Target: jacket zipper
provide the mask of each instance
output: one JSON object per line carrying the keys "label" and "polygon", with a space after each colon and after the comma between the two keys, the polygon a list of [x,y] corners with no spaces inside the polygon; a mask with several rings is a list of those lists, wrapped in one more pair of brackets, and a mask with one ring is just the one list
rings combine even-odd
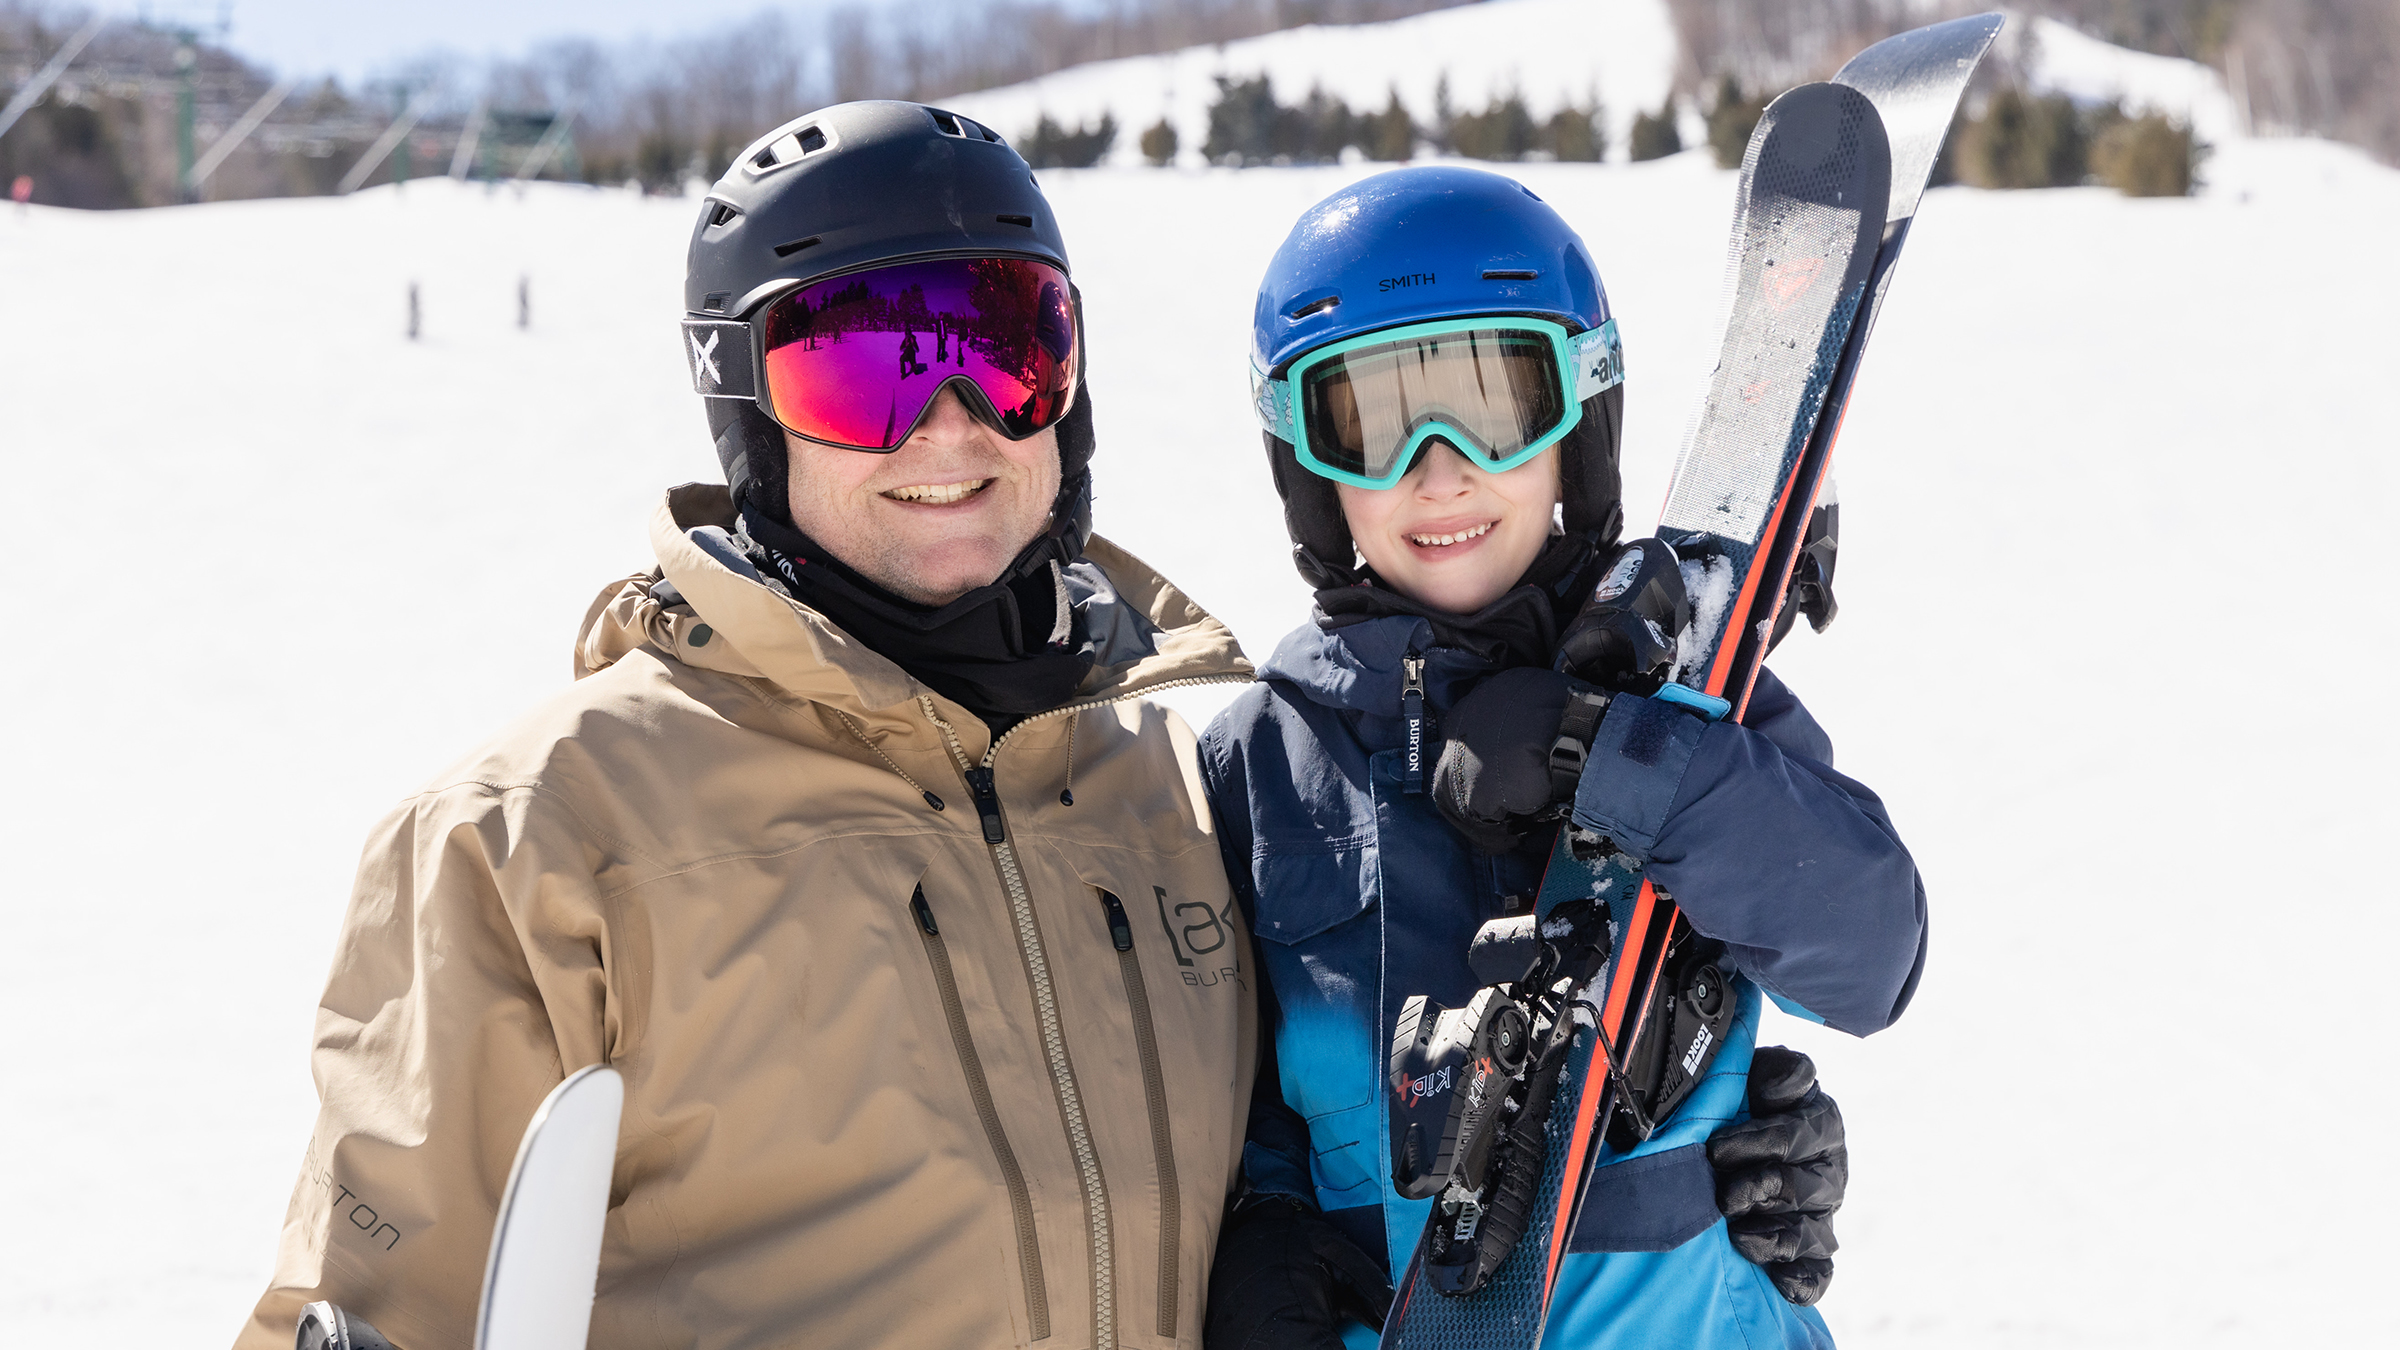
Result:
{"label": "jacket zipper", "polygon": [[1404,656],[1402,663],[1403,675],[1402,710],[1406,732],[1403,788],[1406,793],[1421,794],[1424,790],[1424,759],[1426,736],[1425,693],[1423,678],[1425,658],[1412,652]]}
{"label": "jacket zipper", "polygon": [[1115,1345],[1111,1218],[1105,1184],[1066,1048],[1056,994],[1023,875],[1007,833],[992,766],[1001,740],[995,739],[980,765],[970,762],[951,725],[942,718],[929,696],[920,695],[921,707],[943,734],[971,795],[1005,895],[1033,995],[1044,1054],[1078,1171],[1079,1185],[1086,1203],[1095,1350],[1111,1350]]}
{"label": "jacket zipper", "polygon": [[941,734],[974,801],[982,831],[1004,891],[1033,994],[1046,1063],[1053,1081],[1086,1204],[1093,1300],[1093,1344],[1096,1350],[1113,1350],[1116,1344],[1111,1217],[1105,1183],[1066,1048],[1055,988],[1023,875],[1008,836],[992,770],[999,750],[1012,737],[1034,723],[1173,688],[1248,681],[1244,676],[1221,676],[1168,681],[1087,703],[1068,705],[1028,717],[992,741],[979,765],[969,759],[952,725],[943,718],[929,694],[918,695],[920,709]]}
{"label": "jacket zipper", "polygon": [[1170,1339],[1175,1338],[1179,1303],[1180,1194],[1161,1062],[1145,982],[1134,946],[1130,921],[1119,897],[1103,889],[1100,894],[1132,1016],[1137,1052],[1143,1076],[1159,1191],[1158,1335]]}
{"label": "jacket zipper", "polygon": [[1035,1218],[1023,1172],[1007,1139],[976,1050],[944,942],[921,886],[917,887],[910,903],[937,985],[950,1032],[978,1116],[997,1161],[1009,1195],[1029,1317],[1029,1339],[1039,1341],[1049,1336],[1049,1315]]}

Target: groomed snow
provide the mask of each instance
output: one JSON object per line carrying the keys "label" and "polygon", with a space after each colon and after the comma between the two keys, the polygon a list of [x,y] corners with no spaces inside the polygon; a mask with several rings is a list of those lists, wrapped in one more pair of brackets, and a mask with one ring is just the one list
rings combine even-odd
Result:
{"label": "groomed snow", "polygon": [[[2383,1336],[2377,1145],[2400,1103],[2378,961],[2400,938],[2388,853],[2394,811],[2389,566],[2400,420],[2388,395],[2400,277],[2382,264],[2400,175],[2319,142],[2232,142],[2201,199],[2133,202],[2098,189],[1930,195],[1857,392],[1836,463],[1845,510],[1838,625],[1793,638],[1776,662],[1841,745],[1842,767],[1886,796],[1931,891],[1932,958],[1909,1016],[1865,1043],[1779,1018],[1769,1032],[1816,1053],[1853,1131],[1853,1187],[1827,1316],[1847,1347],[2360,1344]],[[648,565],[643,527],[662,487],[717,472],[676,346],[683,247],[694,204],[555,187],[491,193],[438,182],[325,199],[108,214],[0,213],[0,564],[12,581],[18,655],[0,667],[8,767],[0,810],[0,1024],[11,1032],[0,1157],[0,1343],[61,1346],[127,1327],[160,1344],[222,1344],[262,1287],[314,1108],[305,1052],[357,846],[389,804],[569,676],[569,638],[599,585]],[[1242,356],[1255,277],[1296,212],[1363,170],[1105,171],[1046,175],[1089,302],[1102,528],[1187,587],[1262,656],[1306,612],[1246,408]],[[1628,514],[1646,523],[1707,370],[1733,178],[1695,154],[1638,166],[1523,166],[1521,176],[1588,233],[1628,346]],[[425,338],[402,336],[409,281],[421,286]],[[530,276],[533,326],[513,326],[518,276]]]}

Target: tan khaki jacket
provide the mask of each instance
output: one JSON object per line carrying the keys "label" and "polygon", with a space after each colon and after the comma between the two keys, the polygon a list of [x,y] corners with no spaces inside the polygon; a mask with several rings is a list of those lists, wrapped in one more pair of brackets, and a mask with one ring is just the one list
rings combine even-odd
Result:
{"label": "tan khaki jacket", "polygon": [[[570,1071],[603,1061],[623,1072],[627,1090],[591,1341],[593,1347],[889,1347],[893,1350],[1198,1346],[1206,1268],[1242,1144],[1254,1049],[1253,976],[1200,785],[1190,729],[1140,694],[1175,682],[1248,678],[1230,633],[1132,557],[1095,538],[1088,551],[1136,619],[1068,707],[1025,721],[994,745],[985,724],[754,577],[696,525],[732,523],[724,488],[693,485],[671,491],[651,530],[660,570],[605,591],[580,636],[576,683],[383,820],[368,843],[317,1022],[314,1070],[323,1105],[285,1223],[274,1278],[237,1345],[286,1350],[303,1302],[330,1297],[409,1350],[469,1350],[490,1233],[519,1137],[540,1099]],[[997,785],[982,812],[968,771],[984,767]],[[652,594],[662,572],[681,602]]]}

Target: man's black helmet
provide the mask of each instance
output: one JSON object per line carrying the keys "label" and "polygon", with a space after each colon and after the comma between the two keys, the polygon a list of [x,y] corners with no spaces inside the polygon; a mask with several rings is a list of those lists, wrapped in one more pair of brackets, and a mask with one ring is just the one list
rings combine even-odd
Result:
{"label": "man's black helmet", "polygon": [[767,297],[807,280],[912,257],[1026,255],[1070,271],[1058,225],[1026,162],[998,134],[962,116],[908,102],[872,101],[836,105],[793,120],[751,143],[709,191],[694,231],[687,260],[686,306],[691,315],[741,316]]}
{"label": "man's black helmet", "polygon": [[[906,260],[966,256],[1019,256],[1046,261],[1071,275],[1061,232],[1029,166],[997,133],[965,117],[907,101],[868,101],[835,105],[792,120],[749,144],[706,195],[688,250],[685,300],[688,319],[744,318],[765,301],[817,278]],[[721,463],[737,498],[780,518],[786,512],[782,430],[751,400],[704,399]],[[1074,408],[1058,425],[1063,475],[1057,515],[1070,526],[1076,551],[1089,527],[1089,466],[1092,438],[1087,390],[1078,388]]]}

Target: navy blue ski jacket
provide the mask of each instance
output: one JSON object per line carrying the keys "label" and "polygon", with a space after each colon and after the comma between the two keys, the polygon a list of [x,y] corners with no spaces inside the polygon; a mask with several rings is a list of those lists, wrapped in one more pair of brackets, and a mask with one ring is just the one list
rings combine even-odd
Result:
{"label": "navy blue ski jacket", "polygon": [[[1581,1350],[1617,1345],[1830,1346],[1815,1310],[1793,1308],[1730,1246],[1704,1150],[1709,1133],[1746,1115],[1745,1090],[1762,988],[1790,1011],[1861,1036],[1886,1027],[1906,1006],[1922,966],[1926,927],[1922,885],[1878,798],[1831,768],[1831,741],[1774,675],[1762,672],[1741,724],[1709,723],[1653,699],[1619,696],[1604,717],[1573,808],[1577,819],[1649,859],[1649,873],[1706,936],[1723,941],[1739,974],[1740,1016],[1704,1081],[1652,1138],[1626,1156],[1604,1152],[1553,1301],[1548,1339]],[[1395,1270],[1412,1251],[1431,1201],[1404,1200],[1391,1188],[1385,1042],[1403,1000],[1420,993],[1457,1007],[1478,987],[1465,959],[1472,933],[1490,918],[1521,911],[1539,889],[1546,840],[1502,858],[1475,852],[1402,777],[1402,658],[1419,654],[1434,721],[1495,667],[1473,654],[1437,645],[1425,620],[1394,615],[1328,631],[1309,624],[1286,637],[1249,688],[1203,734],[1201,762],[1229,872],[1258,938],[1266,1046],[1254,1097],[1243,1169],[1250,1188],[1303,1199]]]}

